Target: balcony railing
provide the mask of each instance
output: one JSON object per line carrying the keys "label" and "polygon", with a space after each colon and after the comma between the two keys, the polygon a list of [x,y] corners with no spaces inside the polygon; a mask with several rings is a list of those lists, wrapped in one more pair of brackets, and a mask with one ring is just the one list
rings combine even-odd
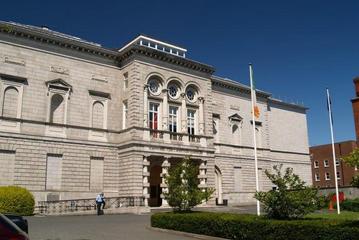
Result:
{"label": "balcony railing", "polygon": [[202,146],[206,146],[207,142],[207,138],[206,136],[198,135],[190,135],[185,133],[181,133],[168,131],[153,129],[146,129],[144,133],[144,139],[146,140],[150,140],[164,142],[170,143],[175,142],[179,143],[188,144],[192,143],[201,144]]}
{"label": "balcony railing", "polygon": [[[48,201],[39,201],[34,211],[39,214],[49,215],[58,214],[79,212],[96,210],[96,202],[94,198],[89,199],[74,199],[70,200]],[[106,204],[104,209],[124,208],[129,207],[139,207],[144,206],[144,197],[111,197],[109,198],[105,198]]]}

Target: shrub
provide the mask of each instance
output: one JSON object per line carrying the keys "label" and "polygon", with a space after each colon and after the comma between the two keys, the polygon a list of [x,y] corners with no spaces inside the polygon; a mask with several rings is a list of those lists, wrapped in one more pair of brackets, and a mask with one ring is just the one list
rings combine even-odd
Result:
{"label": "shrub", "polygon": [[227,213],[216,213],[195,212],[191,213],[157,213],[151,216],[151,226],[155,227],[206,235],[231,239],[256,240],[285,240],[289,239],[302,240],[310,240],[314,239],[319,240],[351,240],[358,239],[359,229],[359,221],[346,221],[318,219],[284,220],[275,220],[262,217],[258,217],[254,215],[243,215]]}
{"label": "shrub", "polygon": [[343,210],[345,210],[355,212],[359,212],[359,198],[355,199],[349,199],[345,200],[340,204],[340,208]]}
{"label": "shrub", "polygon": [[351,183],[352,186],[358,188],[359,188],[359,175],[357,175],[353,177]]}
{"label": "shrub", "polygon": [[12,213],[22,215],[32,215],[34,210],[35,202],[33,195],[26,189],[21,187],[15,186],[9,186],[5,187],[0,187],[0,213]]}
{"label": "shrub", "polygon": [[169,169],[169,174],[165,176],[165,181],[168,186],[168,193],[164,193],[165,198],[167,199],[170,206],[173,207],[174,211],[190,211],[192,207],[193,207],[201,203],[205,200],[208,200],[214,191],[208,188],[203,191],[198,187],[199,183],[198,175],[199,167],[193,163],[190,158],[186,158],[174,166]]}
{"label": "shrub", "polygon": [[268,218],[281,219],[299,218],[311,212],[313,212],[323,205],[324,198],[319,196],[318,195],[318,189],[311,187],[305,186],[305,182],[300,179],[298,175],[294,174],[292,168],[287,168],[283,176],[281,172],[282,165],[272,167],[275,172],[273,174],[266,170],[265,173],[267,176],[276,187],[276,189],[273,189],[267,192],[257,192],[254,197],[264,205],[264,210],[266,211]]}

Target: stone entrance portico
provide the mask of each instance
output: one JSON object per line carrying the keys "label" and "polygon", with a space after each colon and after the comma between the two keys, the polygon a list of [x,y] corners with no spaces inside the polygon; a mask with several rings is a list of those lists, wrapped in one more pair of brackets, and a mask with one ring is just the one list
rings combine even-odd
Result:
{"label": "stone entrance portico", "polygon": [[[163,194],[168,192],[168,187],[165,181],[165,177],[169,172],[169,168],[178,164],[183,158],[176,156],[168,156],[151,155],[143,157],[143,194],[145,198],[145,205],[151,207],[165,207],[169,205]],[[191,158],[199,167],[198,177],[199,179],[199,187],[203,189],[207,187],[207,168],[206,161],[196,158]]]}

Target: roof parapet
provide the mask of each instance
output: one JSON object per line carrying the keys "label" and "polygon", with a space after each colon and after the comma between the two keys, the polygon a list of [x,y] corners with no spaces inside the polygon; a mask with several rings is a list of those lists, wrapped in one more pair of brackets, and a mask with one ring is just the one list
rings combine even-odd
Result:
{"label": "roof parapet", "polygon": [[133,40],[120,49],[119,48],[118,52],[122,52],[123,51],[131,46],[136,45],[147,47],[153,49],[170,54],[184,58],[186,57],[186,55],[187,49],[183,48],[167,43],[142,35],[140,35]]}

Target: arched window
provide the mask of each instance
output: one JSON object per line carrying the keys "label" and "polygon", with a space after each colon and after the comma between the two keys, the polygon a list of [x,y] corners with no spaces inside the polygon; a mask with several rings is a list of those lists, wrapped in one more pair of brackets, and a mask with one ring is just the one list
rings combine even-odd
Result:
{"label": "arched window", "polygon": [[62,96],[60,94],[56,94],[51,97],[50,115],[50,122],[53,123],[58,123],[63,124],[64,122],[64,115],[65,105],[63,96]]}
{"label": "arched window", "polygon": [[3,107],[2,110],[3,116],[8,117],[16,118],[17,117],[18,99],[19,94],[17,89],[14,87],[7,87],[4,93]]}
{"label": "arched window", "polygon": [[93,103],[92,114],[92,127],[95,128],[104,128],[104,104],[101,102],[97,101]]}

